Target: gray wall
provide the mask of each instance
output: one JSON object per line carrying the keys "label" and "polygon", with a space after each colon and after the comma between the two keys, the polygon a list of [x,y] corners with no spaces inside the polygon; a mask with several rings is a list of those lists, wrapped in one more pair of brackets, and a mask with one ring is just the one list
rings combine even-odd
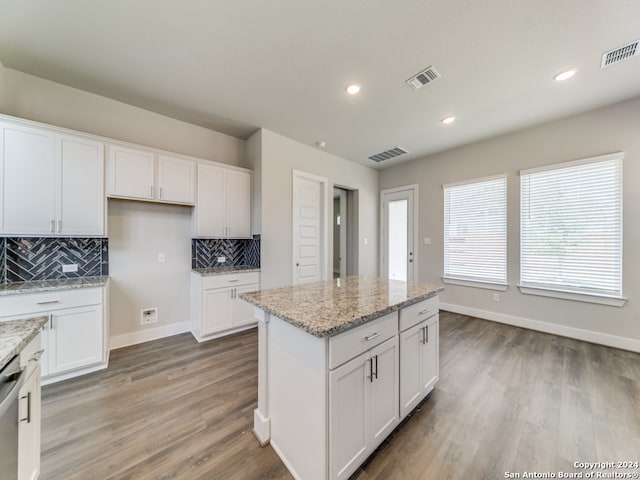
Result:
{"label": "gray wall", "polygon": [[[493,291],[447,284],[441,301],[458,311],[496,320],[638,350],[640,346],[640,250],[640,164],[640,97],[625,102],[528,129],[472,144],[384,170],[380,173],[380,188],[385,189],[413,183],[419,183],[419,262],[419,279],[439,284],[443,269],[443,184],[503,173],[508,173],[508,273],[509,291],[500,294],[500,303],[492,302]],[[520,294],[517,286],[519,278],[519,170],[599,155],[624,150],[624,213],[623,290],[629,301],[621,308]],[[431,245],[423,245],[423,237],[431,237]]]}
{"label": "gray wall", "polygon": [[[359,191],[359,200],[358,213],[359,218],[358,249],[359,274],[363,275],[376,276],[378,271],[378,172],[372,169],[327,153],[262,128],[261,137],[261,189],[262,193],[261,212],[261,287],[270,288],[292,284],[292,173],[294,169],[329,178],[328,192],[331,197],[334,184]],[[332,258],[332,243],[329,239],[329,262]],[[327,264],[327,271],[332,272],[331,262]],[[367,238],[367,246],[363,243]]]}
{"label": "gray wall", "polygon": [[0,61],[0,112],[3,112],[5,109],[5,70],[6,70],[2,63]]}
{"label": "gray wall", "polygon": [[[191,267],[191,208],[128,201],[108,200],[108,230],[110,253],[110,333],[115,346],[182,331],[189,320],[189,274]],[[103,97],[9,69],[5,67],[6,95],[2,113],[109,137],[238,166],[244,166],[244,141]],[[159,307],[159,322],[142,327],[139,322],[140,309],[155,306]],[[158,253],[166,253],[166,263],[158,263]]]}

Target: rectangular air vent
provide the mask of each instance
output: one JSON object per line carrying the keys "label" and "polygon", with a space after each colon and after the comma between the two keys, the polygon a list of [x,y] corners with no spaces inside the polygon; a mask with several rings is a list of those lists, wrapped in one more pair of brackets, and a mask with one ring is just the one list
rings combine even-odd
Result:
{"label": "rectangular air vent", "polygon": [[425,85],[437,79],[441,76],[435,69],[434,67],[430,66],[425,69],[407,80],[405,82],[415,90],[419,89]]}
{"label": "rectangular air vent", "polygon": [[368,157],[371,161],[372,160],[376,162],[381,162],[393,158],[403,155],[409,152],[401,147],[395,147],[393,148]]}
{"label": "rectangular air vent", "polygon": [[615,49],[606,52],[602,55],[601,64],[601,68],[603,68],[613,64],[638,55],[640,54],[640,50],[639,46],[640,40],[636,40],[636,41]]}

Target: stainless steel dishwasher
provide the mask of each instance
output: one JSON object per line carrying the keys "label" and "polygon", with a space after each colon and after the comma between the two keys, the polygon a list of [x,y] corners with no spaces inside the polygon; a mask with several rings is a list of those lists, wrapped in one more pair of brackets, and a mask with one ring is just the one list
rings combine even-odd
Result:
{"label": "stainless steel dishwasher", "polygon": [[20,368],[19,357],[15,356],[0,372],[0,470],[3,480],[17,480],[18,476],[18,435],[19,413],[19,403],[18,392],[25,379],[25,374]]}

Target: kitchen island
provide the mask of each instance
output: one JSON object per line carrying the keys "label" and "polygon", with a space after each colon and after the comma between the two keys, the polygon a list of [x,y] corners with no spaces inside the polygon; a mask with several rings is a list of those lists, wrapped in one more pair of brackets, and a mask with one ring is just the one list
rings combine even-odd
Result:
{"label": "kitchen island", "polygon": [[412,409],[420,403],[433,388],[438,379],[438,294],[443,288],[435,285],[402,282],[373,277],[354,276],[327,281],[242,294],[240,298],[254,305],[259,335],[258,407],[254,413],[254,433],[263,446],[270,443],[294,477],[305,479],[347,479]]}

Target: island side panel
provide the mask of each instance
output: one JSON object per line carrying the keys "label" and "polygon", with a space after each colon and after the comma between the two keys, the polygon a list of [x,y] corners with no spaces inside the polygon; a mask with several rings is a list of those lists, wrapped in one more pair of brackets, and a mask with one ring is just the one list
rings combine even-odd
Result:
{"label": "island side panel", "polygon": [[271,444],[294,477],[306,480],[326,479],[328,475],[328,449],[327,414],[328,406],[327,339],[316,337],[272,315],[269,324],[269,368],[268,382]]}
{"label": "island side panel", "polygon": [[253,432],[262,447],[269,443],[270,439],[270,426],[268,388],[268,373],[269,359],[268,342],[270,314],[265,312],[258,308],[254,308],[254,316],[257,322],[258,334],[258,406],[254,411],[254,425]]}

